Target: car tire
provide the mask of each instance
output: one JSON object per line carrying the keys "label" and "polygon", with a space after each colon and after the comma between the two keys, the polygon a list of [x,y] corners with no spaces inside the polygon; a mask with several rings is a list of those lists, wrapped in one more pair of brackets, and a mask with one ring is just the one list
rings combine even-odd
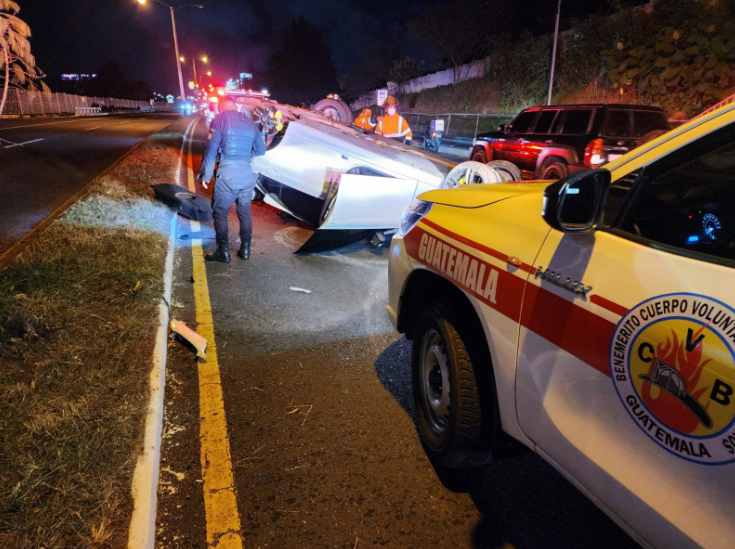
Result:
{"label": "car tire", "polygon": [[487,410],[497,410],[491,373],[477,369],[489,365],[489,355],[481,350],[480,346],[470,338],[473,332],[460,322],[460,316],[443,307],[434,305],[424,309],[419,316],[416,326],[412,355],[412,380],[418,431],[428,457],[435,463],[448,468],[463,468],[476,467],[489,462],[492,457],[493,419]]}
{"label": "car tire", "polygon": [[568,176],[569,172],[567,164],[563,162],[559,161],[555,161],[547,164],[544,167],[541,174],[541,179],[546,180],[557,180],[562,179]]}
{"label": "car tire", "polygon": [[354,120],[351,110],[347,104],[340,100],[327,98],[319,101],[311,108],[315,111],[320,112],[337,121],[347,124],[351,124]]}
{"label": "car tire", "polygon": [[504,182],[521,181],[522,177],[521,170],[514,164],[508,161],[502,160],[494,160],[487,163],[486,165],[494,169],[499,172]]}
{"label": "car tire", "polygon": [[485,164],[488,162],[487,155],[485,151],[481,149],[476,149],[473,153],[471,160]]}

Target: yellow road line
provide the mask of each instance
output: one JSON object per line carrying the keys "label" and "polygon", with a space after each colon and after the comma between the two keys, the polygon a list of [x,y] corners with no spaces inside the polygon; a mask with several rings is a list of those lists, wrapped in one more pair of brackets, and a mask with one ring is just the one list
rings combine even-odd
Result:
{"label": "yellow road line", "polygon": [[[199,364],[200,438],[202,473],[208,546],[222,549],[240,549],[244,546],[240,535],[241,523],[237,506],[231,457],[226,421],[208,283],[201,239],[193,239],[192,244],[194,289],[198,333],[208,340],[207,361]],[[191,131],[188,149],[187,165],[189,190],[195,191],[192,157],[192,144],[196,123]],[[192,231],[196,234],[201,230],[200,223],[191,221]]]}

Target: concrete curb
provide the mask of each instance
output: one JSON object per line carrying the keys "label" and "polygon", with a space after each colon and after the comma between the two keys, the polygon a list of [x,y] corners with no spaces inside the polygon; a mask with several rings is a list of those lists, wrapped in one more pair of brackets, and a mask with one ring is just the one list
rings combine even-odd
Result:
{"label": "concrete curb", "polygon": [[[168,332],[172,286],[172,282],[178,213],[173,212],[169,236],[169,245],[164,276],[164,295],[159,308],[159,324],[153,356],[153,365],[150,375],[150,396],[146,416],[143,449],[137,461],[133,476],[131,491],[134,507],[128,534],[128,549],[154,549],[156,534],[157,501],[162,439]],[[196,119],[189,124],[182,138],[181,158],[190,131]],[[176,180],[180,177],[182,163],[180,158],[176,173]]]}

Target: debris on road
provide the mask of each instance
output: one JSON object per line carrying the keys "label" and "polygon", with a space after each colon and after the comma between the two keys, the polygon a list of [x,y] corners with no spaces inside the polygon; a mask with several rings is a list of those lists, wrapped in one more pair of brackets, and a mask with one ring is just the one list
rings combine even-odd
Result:
{"label": "debris on road", "polygon": [[289,290],[293,292],[309,294],[310,294],[313,292],[310,290],[297,287],[290,287]]}
{"label": "debris on road", "polygon": [[172,332],[172,338],[183,344],[186,348],[195,353],[198,358],[206,359],[206,352],[208,341],[186,325],[185,323],[174,319],[172,319],[170,323],[170,328]]}

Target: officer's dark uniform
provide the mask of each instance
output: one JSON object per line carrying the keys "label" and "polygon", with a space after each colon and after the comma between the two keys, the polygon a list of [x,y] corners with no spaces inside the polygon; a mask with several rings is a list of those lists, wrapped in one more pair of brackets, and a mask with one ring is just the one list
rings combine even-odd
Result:
{"label": "officer's dark uniform", "polygon": [[240,233],[241,245],[238,254],[243,260],[249,258],[252,233],[252,219],[250,207],[256,180],[251,164],[253,157],[264,155],[266,150],[264,141],[256,125],[247,114],[232,110],[221,113],[215,117],[210,127],[210,137],[204,153],[199,178],[204,181],[210,181],[213,174],[215,162],[219,153],[219,162],[217,170],[212,203],[217,245],[217,251],[206,258],[210,260],[229,262],[228,239],[228,213],[233,203],[237,202],[237,213],[240,224]]}

